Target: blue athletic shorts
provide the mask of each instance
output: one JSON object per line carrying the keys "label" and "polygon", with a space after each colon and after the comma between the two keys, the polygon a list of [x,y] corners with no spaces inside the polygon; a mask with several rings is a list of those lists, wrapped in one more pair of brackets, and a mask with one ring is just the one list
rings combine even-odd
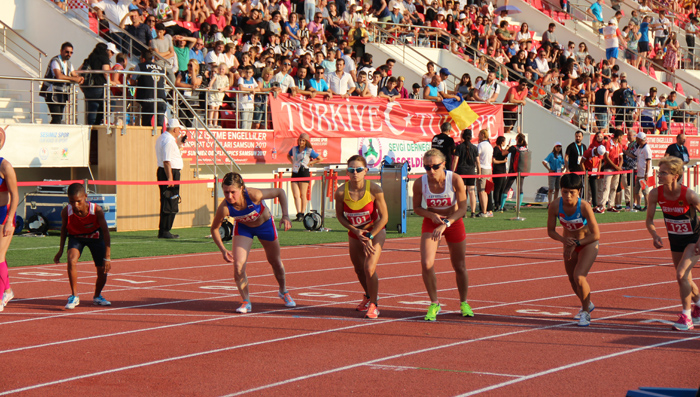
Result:
{"label": "blue athletic shorts", "polygon": [[251,227],[241,223],[236,222],[234,228],[233,236],[243,236],[248,237],[252,239],[257,236],[259,240],[270,241],[274,241],[278,238],[277,233],[273,218],[270,218],[261,225],[256,227]]}
{"label": "blue athletic shorts", "polygon": [[104,267],[104,260],[106,253],[106,246],[102,234],[98,232],[100,237],[94,238],[85,238],[69,235],[68,238],[68,250],[75,248],[82,254],[83,248],[87,246],[91,253],[96,267]]}
{"label": "blue athletic shorts", "polygon": [[[9,203],[5,206],[0,206],[0,225],[5,225],[7,221],[10,204]],[[13,219],[13,225],[16,226],[16,221],[17,220]]]}
{"label": "blue athletic shorts", "polygon": [[610,59],[613,58],[617,59],[618,57],[618,49],[617,47],[615,48],[607,48],[606,51],[606,59]]}

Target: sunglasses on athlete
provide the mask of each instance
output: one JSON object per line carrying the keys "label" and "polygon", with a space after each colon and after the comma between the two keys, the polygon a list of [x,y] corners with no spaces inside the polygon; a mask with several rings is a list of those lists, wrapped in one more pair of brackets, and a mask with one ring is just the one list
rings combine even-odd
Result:
{"label": "sunglasses on athlete", "polygon": [[362,172],[367,168],[363,167],[355,167],[357,168],[348,167],[347,170],[348,173],[360,173]]}
{"label": "sunglasses on athlete", "polygon": [[425,170],[427,171],[431,169],[433,170],[437,170],[440,169],[440,168],[443,163],[439,163],[431,166],[428,165],[424,166]]}

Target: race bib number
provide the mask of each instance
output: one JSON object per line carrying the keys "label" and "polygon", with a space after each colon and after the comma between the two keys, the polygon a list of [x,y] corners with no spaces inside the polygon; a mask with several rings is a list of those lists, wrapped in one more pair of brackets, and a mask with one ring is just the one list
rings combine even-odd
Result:
{"label": "race bib number", "polygon": [[254,211],[246,215],[234,217],[234,218],[236,222],[247,223],[252,222],[256,220],[260,217],[260,213],[256,212],[258,211]]}
{"label": "race bib number", "polygon": [[691,225],[690,219],[675,220],[669,219],[665,219],[668,234],[685,235],[692,235],[693,231]]}
{"label": "race bib number", "polygon": [[365,211],[360,213],[345,213],[346,218],[347,218],[351,225],[356,227],[364,225],[370,222],[371,218],[370,213]]}
{"label": "race bib number", "polygon": [[428,199],[426,200],[427,206],[432,208],[443,207],[448,207],[452,206],[452,203],[450,198],[438,198],[434,199]]}
{"label": "race bib number", "polygon": [[580,229],[584,226],[583,220],[579,219],[574,220],[570,221],[566,220],[567,221],[560,219],[561,223],[564,228],[565,229],[569,231],[576,231]]}

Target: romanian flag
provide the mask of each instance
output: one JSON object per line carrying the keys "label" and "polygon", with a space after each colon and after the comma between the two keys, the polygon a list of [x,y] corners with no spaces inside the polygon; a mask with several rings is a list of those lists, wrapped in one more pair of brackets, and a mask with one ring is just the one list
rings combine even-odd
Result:
{"label": "romanian flag", "polygon": [[477,113],[473,111],[466,101],[463,100],[461,94],[457,93],[457,99],[448,98],[443,100],[442,102],[450,115],[459,129],[462,130],[467,128],[473,124],[477,119],[479,117]]}

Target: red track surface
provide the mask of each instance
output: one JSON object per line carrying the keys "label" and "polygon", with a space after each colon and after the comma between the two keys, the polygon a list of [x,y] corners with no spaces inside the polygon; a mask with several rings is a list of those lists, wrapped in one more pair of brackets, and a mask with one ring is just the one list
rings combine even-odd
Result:
{"label": "red track surface", "polygon": [[62,310],[69,291],[63,264],[10,269],[10,276],[17,296],[0,315],[1,345],[0,394],[70,395],[219,395],[252,393],[266,395],[456,395],[460,394],[523,395],[623,395],[626,390],[646,386],[698,388],[700,353],[700,331],[672,332],[669,325],[648,320],[675,321],[680,310],[677,287],[668,249],[655,250],[641,222],[602,225],[601,251],[589,277],[596,309],[591,327],[579,328],[571,318],[579,310],[563,269],[561,245],[547,238],[544,228],[468,235],[469,300],[477,316],[468,320],[459,316],[457,290],[445,247],[441,247],[436,266],[443,311],[435,323],[423,322],[427,297],[420,273],[418,238],[388,240],[379,265],[381,319],[365,320],[354,309],[362,294],[347,255],[347,244],[283,248],[289,288],[299,307],[286,309],[277,297],[276,282],[261,250],[252,251],[248,267],[253,303],[253,314],[235,314],[238,300],[230,264],[224,264],[219,253],[115,261],[104,295],[114,304],[109,308],[91,306],[94,269],[90,264],[79,265],[82,304],[72,311]]}

